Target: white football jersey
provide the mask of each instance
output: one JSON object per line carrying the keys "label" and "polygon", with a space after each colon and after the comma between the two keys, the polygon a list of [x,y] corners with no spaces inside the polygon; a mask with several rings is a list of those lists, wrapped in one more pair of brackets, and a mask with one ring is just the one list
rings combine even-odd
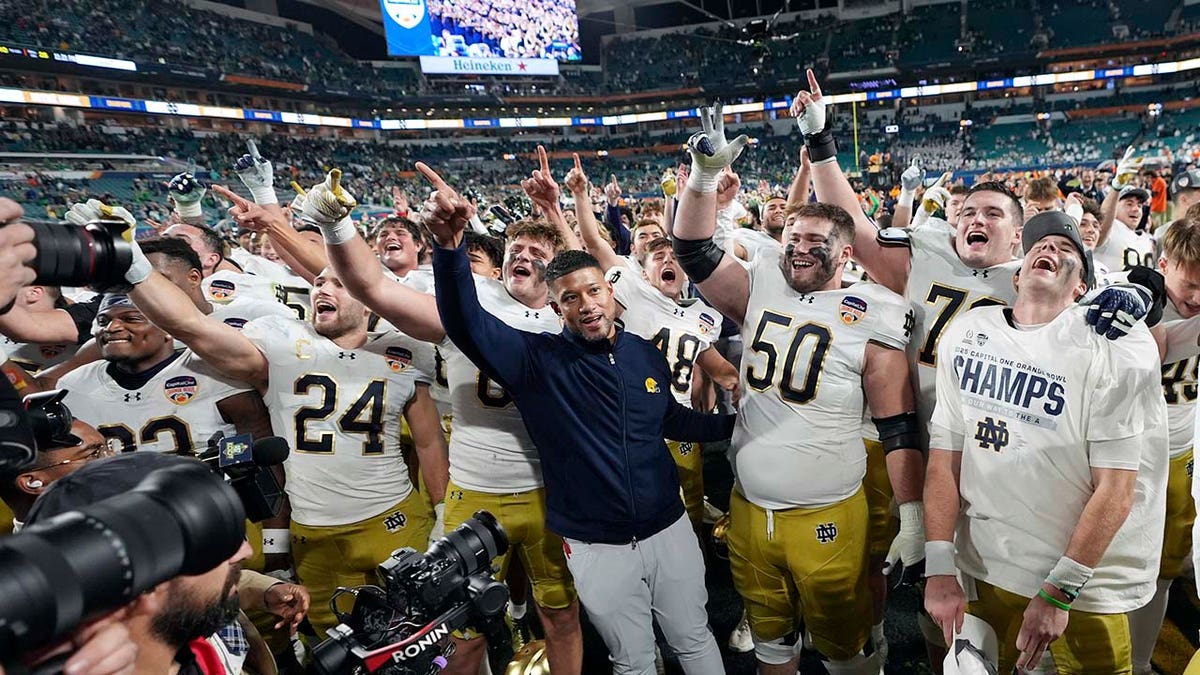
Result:
{"label": "white football jersey", "polygon": [[[543,484],[539,456],[529,435],[520,412],[507,393],[478,369],[450,340],[446,338],[438,348],[444,360],[453,414],[453,432],[450,439],[450,477],[456,485],[475,491],[491,493],[518,493],[540,488]],[[549,305],[533,310],[510,295],[501,282],[474,276],[480,307],[514,328],[535,333],[561,331],[561,320]]]}
{"label": "white football jersey", "polygon": [[78,349],[79,345],[72,343],[48,344],[18,343],[5,336],[0,336],[0,354],[30,372],[35,374],[40,371],[68,360],[75,354]]}
{"label": "white football jersey", "polygon": [[911,248],[911,267],[905,291],[914,311],[915,325],[908,351],[921,423],[923,444],[928,440],[927,424],[935,405],[935,384],[939,340],[944,331],[956,318],[970,308],[992,305],[1009,305],[1015,300],[1014,275],[1019,272],[1022,262],[1015,260],[987,268],[971,268],[960,260],[953,245],[954,235],[939,228],[922,228],[909,232]]}
{"label": "white football jersey", "polygon": [[109,363],[103,360],[89,363],[61,377],[58,386],[69,391],[64,401],[75,417],[94,426],[105,437],[117,439],[121,443],[123,451],[146,450],[192,455],[204,452],[209,438],[219,431],[229,435],[236,433],[235,426],[222,418],[215,404],[231,396],[254,390],[246,384],[224,377],[188,349],[176,353],[173,360],[138,389],[125,389],[108,373]]}
{"label": "white football jersey", "polygon": [[295,314],[286,306],[278,302],[261,300],[248,296],[236,296],[227,304],[212,303],[213,310],[209,316],[239,329],[243,328],[245,324],[256,319],[268,316],[276,316],[294,318]]}
{"label": "white football jersey", "polygon": [[376,335],[359,349],[345,349],[317,334],[311,324],[293,318],[265,317],[246,324],[242,333],[252,340],[269,362],[269,385],[264,397],[275,433],[288,439],[293,451],[285,463],[286,485],[294,521],[311,526],[345,525],[376,516],[408,496],[413,489],[400,444],[402,414],[418,382],[428,384],[433,378],[432,347],[397,333]]}
{"label": "white football jersey", "polygon": [[383,271],[385,276],[408,287],[423,293],[434,294],[434,283],[432,270],[430,269],[419,267],[410,271],[403,277],[398,276],[384,266]]}
{"label": "white football jersey", "polygon": [[904,349],[909,340],[913,317],[904,299],[880,285],[864,284],[845,289],[801,294],[789,287],[779,266],[781,254],[762,253],[749,268],[750,291],[742,337],[745,345],[741,365],[741,402],[730,451],[738,489],[750,501],[768,510],[829,505],[852,496],[860,487],[865,474],[866,456],[860,433],[864,409],[863,372],[867,342],[877,342],[891,348]]}
{"label": "white football jersey", "polygon": [[1143,324],[1116,342],[1098,335],[1084,322],[1085,308],[1072,306],[1046,325],[1021,329],[1009,324],[1007,308],[987,307],[967,312],[944,332],[937,374],[937,406],[931,424],[933,447],[962,452],[960,486],[963,505],[956,532],[957,565],[965,574],[1022,596],[1032,597],[1065,550],[1093,489],[1092,468],[1138,470],[1134,507],[1073,606],[1087,612],[1120,613],[1142,606],[1154,591],[1163,533],[1168,452],[1166,406],[1161,393],[1156,344]]}
{"label": "white football jersey", "polygon": [[671,391],[679,404],[691,408],[692,377],[697,359],[719,336],[722,318],[717,311],[699,299],[690,299],[677,303],[664,295],[642,277],[640,272],[623,266],[616,266],[608,270],[607,278],[613,284],[615,297],[624,309],[621,319],[626,331],[650,341],[664,354],[671,372]]}
{"label": "white football jersey", "polygon": [[1114,272],[1128,271],[1133,266],[1140,266],[1154,267],[1157,257],[1157,243],[1153,235],[1138,232],[1129,228],[1120,221],[1113,221],[1108,239],[1094,250],[1093,254],[1095,259]]}
{"label": "white football jersey", "polygon": [[[1183,360],[1163,365],[1161,370],[1163,391],[1167,406],[1170,437],[1170,457],[1175,458],[1182,455],[1194,445],[1196,400],[1198,393],[1197,373],[1200,356],[1192,356]],[[1169,298],[1164,306],[1162,322],[1166,324],[1177,321],[1184,321]]]}
{"label": "white football jersey", "polygon": [[248,296],[263,301],[277,301],[278,299],[274,282],[265,277],[226,270],[220,270],[203,279],[201,287],[209,301],[220,304],[226,304],[238,297]]}

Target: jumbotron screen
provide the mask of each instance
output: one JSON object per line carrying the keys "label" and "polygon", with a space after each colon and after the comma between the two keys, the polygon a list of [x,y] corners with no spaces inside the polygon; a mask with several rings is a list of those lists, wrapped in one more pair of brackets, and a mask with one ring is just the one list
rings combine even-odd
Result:
{"label": "jumbotron screen", "polygon": [[577,60],[581,58],[575,0],[380,0],[387,38],[389,54],[395,56],[431,56],[477,58]]}

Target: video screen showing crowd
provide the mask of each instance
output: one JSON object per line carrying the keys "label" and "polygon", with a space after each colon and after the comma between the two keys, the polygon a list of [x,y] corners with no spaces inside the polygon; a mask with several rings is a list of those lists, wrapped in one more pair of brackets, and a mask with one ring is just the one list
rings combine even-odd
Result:
{"label": "video screen showing crowd", "polygon": [[[182,173],[169,183],[174,215],[149,238],[134,239],[135,217],[122,206],[89,199],[66,213],[71,226],[105,227],[128,243],[129,261],[98,293],[46,283],[26,286],[0,318],[6,373],[21,395],[56,389],[75,420],[0,488],[7,523],[19,532],[60,480],[133,452],[202,457],[230,436],[281,437],[291,448],[286,460],[267,469],[286,493],[286,507],[247,528],[249,545],[229,563],[269,575],[312,602],[264,602],[242,622],[190,624],[220,657],[192,672],[295,672],[329,634],[367,655],[371,640],[337,628],[354,623],[345,592],[391,579],[426,584],[450,567],[388,558],[397,548],[421,551],[484,510],[509,545],[478,547],[471,575],[490,564],[512,598],[493,607],[504,623],[413,633],[413,645],[442,644],[437,656],[408,671],[398,650],[393,672],[519,672],[586,673],[609,658],[613,673],[654,673],[664,663],[689,675],[726,673],[728,652],[751,652],[761,674],[795,674],[802,660],[833,673],[917,672],[890,660],[885,625],[900,613],[888,597],[921,596],[903,618],[919,626],[928,668],[941,673],[1150,673],[1173,580],[1193,574],[1193,449],[1200,324],[1200,170],[1190,164],[1163,178],[1130,149],[1103,167],[977,180],[969,186],[914,159],[899,178],[887,228],[866,214],[863,192],[838,163],[828,99],[811,71],[789,110],[803,138],[793,184],[758,193],[754,227],[739,224],[751,178],[735,172],[748,137],[727,138],[721,104],[702,109],[701,128],[685,142],[690,164],[666,170],[661,198],[624,201],[615,177],[592,176],[578,155],[558,174],[545,151],[521,188],[535,208],[529,218],[485,224],[481,204],[424,163],[415,166],[429,199],[369,223],[355,221],[354,177],[336,169],[282,206],[274,190],[275,170],[252,143],[231,164],[252,198]],[[727,564],[744,613],[731,634],[712,634],[705,569]],[[706,489],[704,457],[726,451],[734,485],[727,500]],[[230,203],[230,231],[206,226],[199,202],[209,188]],[[496,599],[483,576],[471,598]],[[1169,208],[1151,215],[1146,206],[1165,195]],[[20,206],[5,200],[8,221],[20,220]]]}

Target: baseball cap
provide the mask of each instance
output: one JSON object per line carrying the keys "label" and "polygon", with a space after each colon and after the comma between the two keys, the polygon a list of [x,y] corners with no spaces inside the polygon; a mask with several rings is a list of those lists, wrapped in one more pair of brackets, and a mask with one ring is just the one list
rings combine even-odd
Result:
{"label": "baseball cap", "polygon": [[1081,256],[1084,266],[1084,279],[1090,289],[1094,283],[1094,266],[1091,253],[1084,244],[1075,221],[1065,213],[1060,211],[1048,211],[1037,214],[1026,221],[1022,229],[1021,241],[1023,250],[1029,252],[1040,239],[1053,235],[1058,235],[1068,238],[1077,249]]}
{"label": "baseball cap", "polygon": [[1134,186],[1127,186],[1122,189],[1119,194],[1119,200],[1132,196],[1136,197],[1145,202],[1150,200],[1151,196],[1150,192],[1146,189]]}
{"label": "baseball cap", "polygon": [[30,525],[70,511],[78,510],[105,499],[133,490],[152,472],[162,468],[198,465],[197,460],[167,453],[151,452],[131,452],[97,460],[84,465],[75,472],[55,482],[36,500],[27,517],[26,524]]}
{"label": "baseball cap", "polygon": [[1181,173],[1172,181],[1171,186],[1172,195],[1177,195],[1185,190],[1192,189],[1200,189],[1200,169],[1191,169]]}
{"label": "baseball cap", "polygon": [[963,629],[954,635],[953,642],[943,664],[943,675],[998,675],[998,639],[992,627],[981,619],[970,614],[964,614]]}

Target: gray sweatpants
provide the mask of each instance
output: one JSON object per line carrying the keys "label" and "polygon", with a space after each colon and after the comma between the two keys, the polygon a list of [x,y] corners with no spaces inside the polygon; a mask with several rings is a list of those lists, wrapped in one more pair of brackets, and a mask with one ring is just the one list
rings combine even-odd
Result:
{"label": "gray sweatpants", "polygon": [[655,671],[655,639],[652,621],[656,618],[668,643],[676,652],[683,670],[689,675],[719,675],[725,671],[717,645],[707,625],[705,574],[702,551],[686,514],[668,528],[635,544],[591,544],[566,538],[567,562],[583,607],[610,650],[615,675],[653,675]]}

